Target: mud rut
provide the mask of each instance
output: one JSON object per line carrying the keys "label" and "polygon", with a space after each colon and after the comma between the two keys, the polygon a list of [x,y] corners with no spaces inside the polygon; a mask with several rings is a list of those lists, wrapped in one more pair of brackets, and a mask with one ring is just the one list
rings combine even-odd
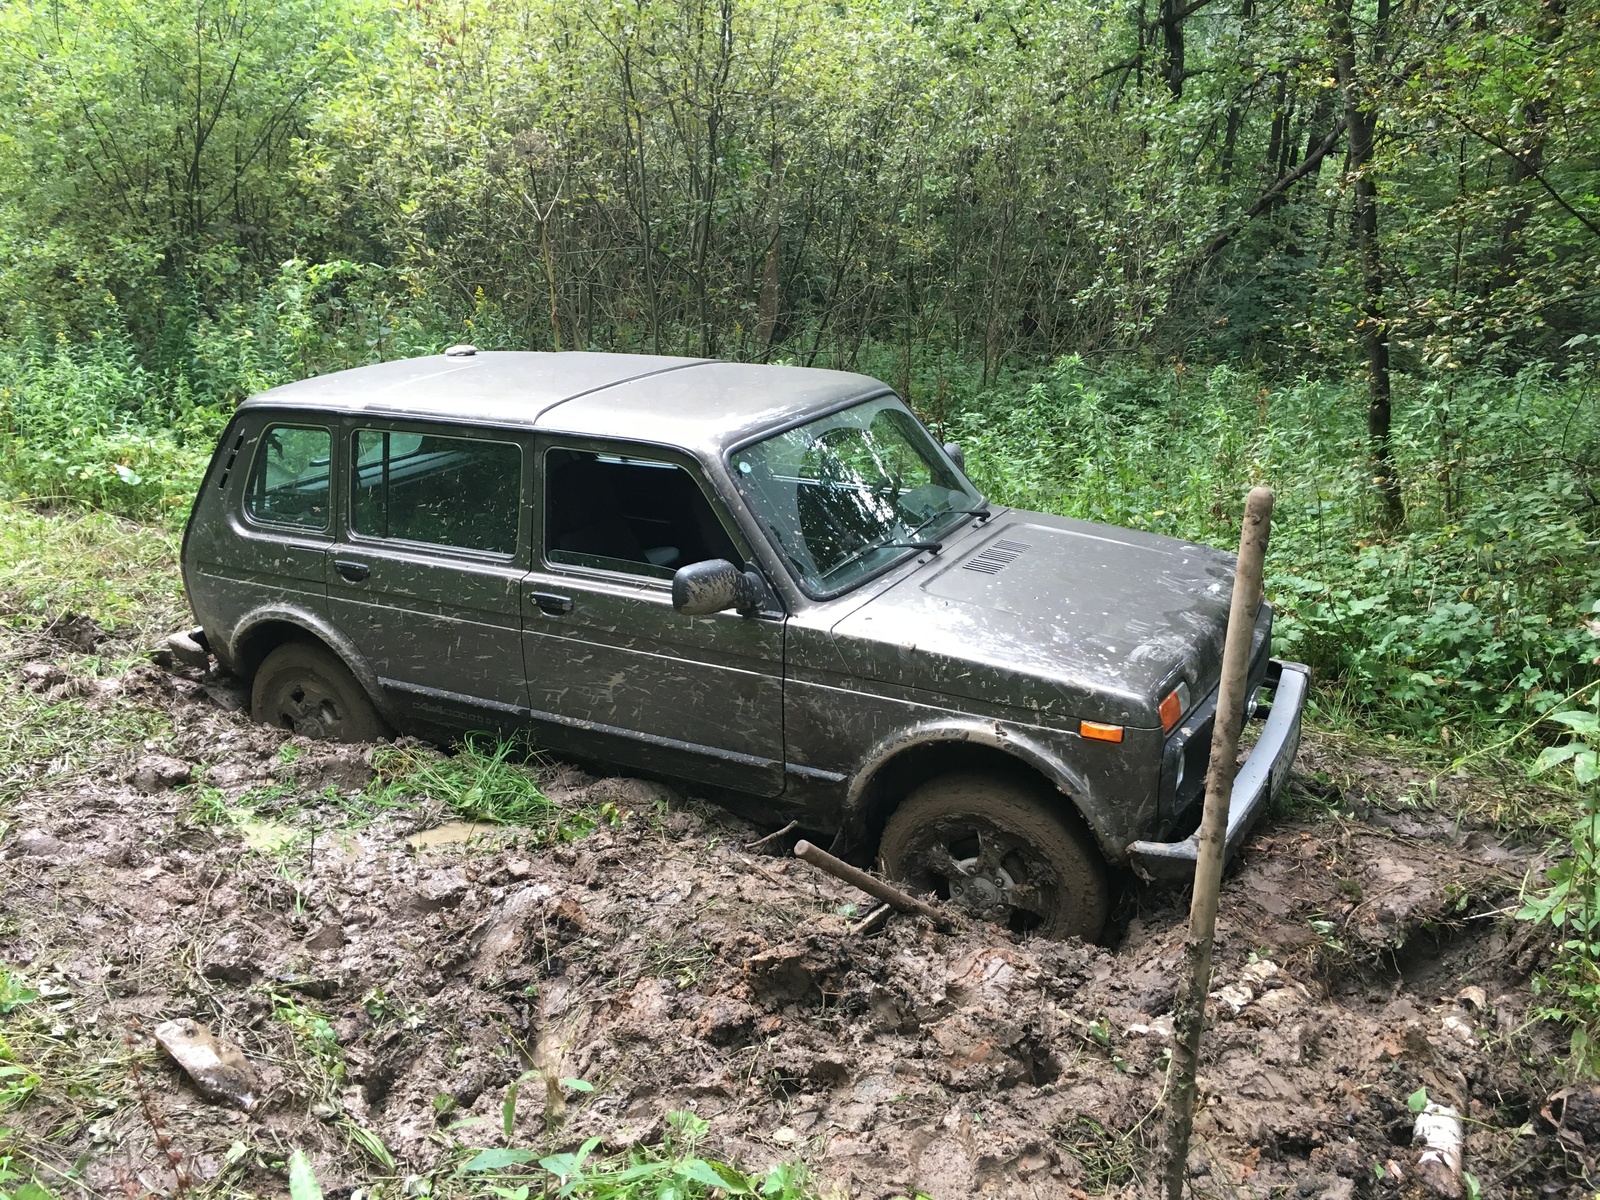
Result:
{"label": "mud rut", "polygon": [[[1022,939],[972,923],[950,936],[898,916],[870,937],[848,931],[856,894],[785,855],[793,840],[753,852],[742,848],[765,832],[657,784],[552,769],[545,790],[562,805],[610,799],[632,815],[575,843],[535,851],[504,838],[412,848],[406,838],[447,818],[426,802],[285,855],[249,852],[250,831],[195,823],[191,773],[226,797],[285,783],[303,798],[368,783],[370,748],[305,744],[286,764],[283,734],[248,723],[230,683],[146,664],[110,680],[74,675],[71,641],[11,636],[1,683],[113,714],[163,709],[175,731],[160,755],[137,747],[85,774],[49,777],[47,763],[27,764],[0,846],[0,957],[46,993],[48,1032],[30,1007],[0,1021],[15,1046],[53,1047],[34,1097],[2,1120],[59,1169],[79,1163],[81,1194],[173,1195],[154,1127],[183,1151],[197,1193],[282,1195],[287,1151],[306,1148],[331,1198],[386,1176],[430,1177],[442,1196],[462,1146],[498,1146],[506,1088],[531,1067],[595,1085],[590,1094],[524,1087],[513,1144],[544,1149],[600,1134],[613,1149],[660,1138],[667,1111],[688,1107],[712,1123],[706,1152],[756,1167],[799,1156],[834,1194],[1039,1197],[1137,1193],[1148,1166],[1180,950],[1183,898],[1128,888],[1110,948]],[[1342,755],[1311,736],[1300,763],[1301,800],[1342,778],[1345,805],[1367,819],[1271,820],[1224,884],[1215,997],[1190,1174],[1197,1197],[1411,1195],[1409,1095],[1422,1086],[1470,1115],[1465,1159],[1487,1195],[1581,1195],[1597,1132],[1590,1093],[1552,1094],[1560,1032],[1530,1019],[1529,977],[1545,949],[1502,915],[1529,863],[1525,853],[1386,802],[1405,781],[1383,763]],[[249,1115],[203,1101],[148,1039],[156,1022],[190,1016],[241,1046],[261,1076],[264,1099]],[[283,1002],[327,1021],[320,1067],[281,1015]],[[352,1124],[376,1132],[396,1162],[383,1168],[351,1138]],[[97,1081],[88,1091],[63,1083],[75,1061]]]}

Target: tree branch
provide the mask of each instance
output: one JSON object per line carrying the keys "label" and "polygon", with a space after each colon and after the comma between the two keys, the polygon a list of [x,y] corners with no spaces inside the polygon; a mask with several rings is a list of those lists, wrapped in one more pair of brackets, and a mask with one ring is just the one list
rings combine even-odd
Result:
{"label": "tree branch", "polygon": [[1478,129],[1458,113],[1450,110],[1450,115],[1464,131],[1494,147],[1519,164],[1529,177],[1538,182],[1555,202],[1577,220],[1593,235],[1600,239],[1600,226],[1577,209],[1562,196],[1547,179],[1539,166],[1489,131]]}
{"label": "tree branch", "polygon": [[1295,168],[1278,179],[1228,228],[1216,235],[1196,258],[1190,268],[1191,271],[1208,261],[1222,251],[1250,220],[1262,213],[1292,186],[1318,167],[1325,157],[1333,150],[1345,128],[1344,120],[1336,121],[1323,141]]}

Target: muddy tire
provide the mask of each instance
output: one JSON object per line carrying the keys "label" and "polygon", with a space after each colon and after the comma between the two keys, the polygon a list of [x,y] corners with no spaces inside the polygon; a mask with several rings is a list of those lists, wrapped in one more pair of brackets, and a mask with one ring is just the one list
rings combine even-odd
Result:
{"label": "muddy tire", "polygon": [[390,732],[365,690],[342,661],[321,644],[297,641],[283,644],[268,654],[257,671],[252,686],[251,714],[255,720],[313,738],[347,742],[373,741],[390,737]]}
{"label": "muddy tire", "polygon": [[917,787],[891,816],[879,847],[887,874],[923,892],[929,891],[982,918],[1006,925],[1016,932],[1054,938],[1075,936],[1092,941],[1101,934],[1108,914],[1109,890],[1105,865],[1088,834],[1076,826],[1074,815],[1054,811],[1067,802],[1062,797],[1022,781],[978,773],[943,776]]}

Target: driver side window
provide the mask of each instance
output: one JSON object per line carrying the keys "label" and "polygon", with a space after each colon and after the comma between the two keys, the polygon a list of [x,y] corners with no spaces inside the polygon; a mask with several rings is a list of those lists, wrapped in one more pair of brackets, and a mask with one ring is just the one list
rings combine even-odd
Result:
{"label": "driver side window", "polygon": [[545,559],[552,564],[598,569],[669,581],[680,566],[720,557],[739,564],[743,558],[696,479],[678,464],[623,454],[557,447],[546,451],[543,475],[545,486]]}

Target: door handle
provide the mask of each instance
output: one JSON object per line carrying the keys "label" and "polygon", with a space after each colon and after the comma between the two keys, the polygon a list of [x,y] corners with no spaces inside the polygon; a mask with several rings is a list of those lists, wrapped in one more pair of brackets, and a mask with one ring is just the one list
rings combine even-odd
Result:
{"label": "door handle", "polygon": [[335,560],[334,566],[341,577],[351,583],[357,583],[365,581],[370,576],[370,568],[368,564],[349,560]]}
{"label": "door handle", "polygon": [[544,614],[554,616],[564,615],[570,612],[573,607],[572,597],[541,591],[532,591],[529,595]]}

